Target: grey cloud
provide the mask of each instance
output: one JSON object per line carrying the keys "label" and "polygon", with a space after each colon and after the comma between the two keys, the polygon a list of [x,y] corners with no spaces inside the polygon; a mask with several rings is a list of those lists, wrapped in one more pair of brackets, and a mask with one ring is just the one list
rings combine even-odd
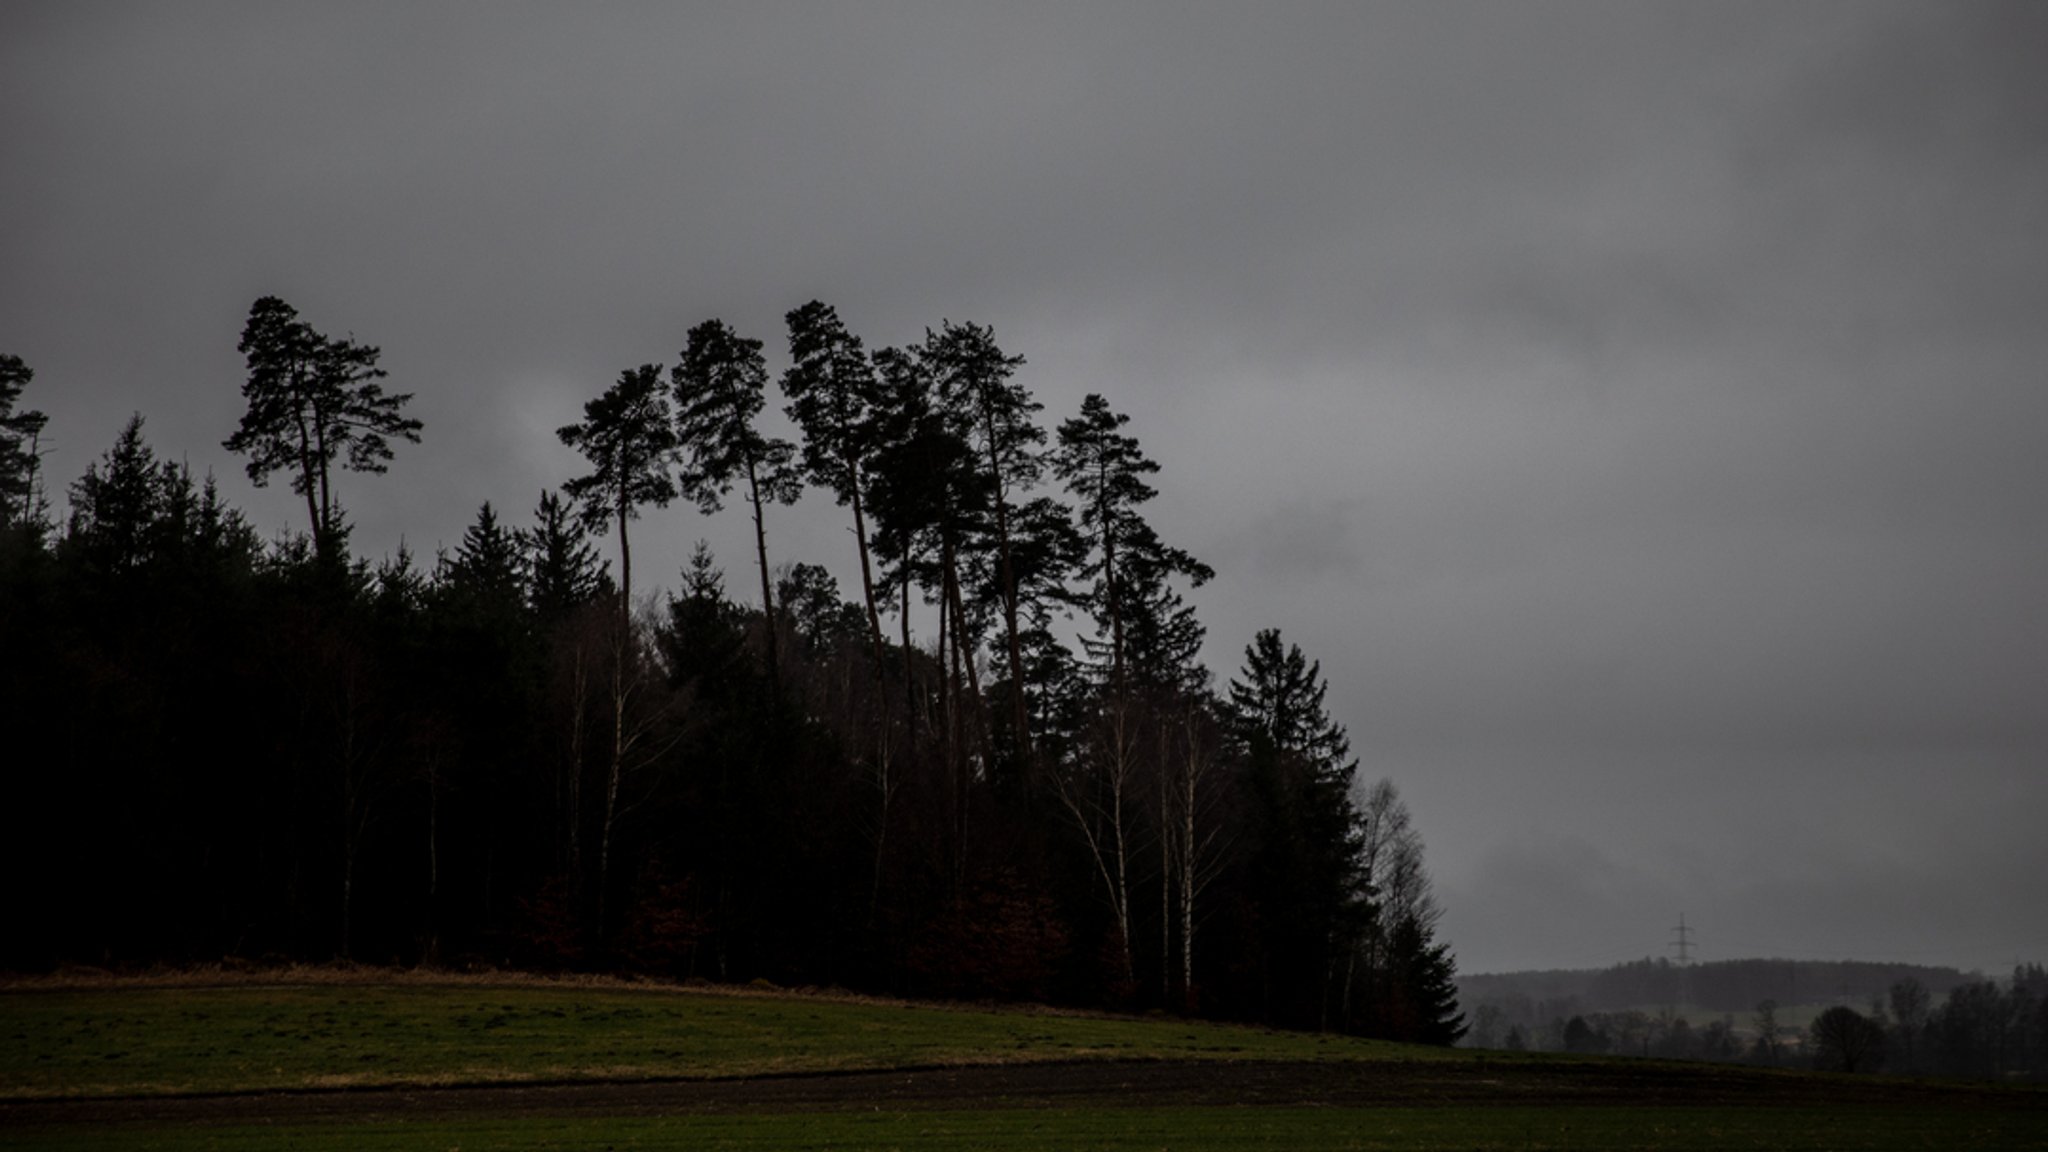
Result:
{"label": "grey cloud", "polygon": [[[1219,569],[1195,597],[1211,629],[1210,666],[1227,679],[1256,628],[1277,625],[1321,660],[1369,775],[1391,772],[1410,797],[1450,891],[1455,942],[1485,966],[1545,952],[1514,868],[1488,863],[1542,823],[1554,851],[1522,864],[1585,899],[1568,932],[1602,957],[1630,955],[1639,908],[1709,889],[1781,925],[1841,891],[1873,891],[1889,864],[1851,851],[1811,860],[1801,886],[1744,871],[1799,837],[1743,818],[1733,797],[1787,782],[1810,810],[1865,787],[1864,754],[1902,757],[1865,814],[1903,841],[1909,815],[1945,805],[1951,772],[1999,779],[2048,748],[2044,427],[2048,354],[2048,166],[2038,5],[1465,4],[841,9],[730,5],[575,12],[496,5],[374,8],[9,6],[0,12],[0,346],[33,364],[61,485],[139,408],[158,447],[212,471],[267,532],[297,524],[288,492],[250,490],[220,443],[239,414],[237,332],[250,299],[277,292],[317,325],[383,345],[394,388],[416,391],[429,442],[342,489],[367,551],[453,539],[485,498],[516,520],[576,466],[551,434],[624,367],[673,358],[690,323],[717,314],[778,350],[782,311],[824,297],[873,345],[909,341],[942,316],[992,323],[1055,421],[1103,391],[1160,464],[1159,530]],[[1724,781],[1689,793],[1717,822],[1685,874],[1634,833],[1673,779]],[[647,516],[648,568],[671,574],[699,535],[738,565],[751,550],[739,524],[677,508]],[[840,511],[816,497],[769,523],[775,553],[851,570]],[[2039,858],[2026,832],[1984,806],[1926,835]],[[1915,862],[1927,875],[2004,892],[1996,916],[2035,915],[1990,856]],[[1967,925],[1916,896],[1893,919],[1900,935],[1966,935]]]}

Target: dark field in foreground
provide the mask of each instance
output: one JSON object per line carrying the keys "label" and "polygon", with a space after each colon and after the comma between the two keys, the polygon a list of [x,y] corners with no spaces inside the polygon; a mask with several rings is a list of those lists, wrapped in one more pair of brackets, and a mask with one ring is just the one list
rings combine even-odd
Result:
{"label": "dark field in foreground", "polygon": [[2048,1135],[2036,1114],[1908,1109],[1878,1110],[1738,1108],[1248,1108],[1081,1108],[920,1112],[782,1113],[663,1117],[569,1117],[367,1122],[338,1125],[67,1129],[0,1132],[0,1146],[66,1151],[87,1149],[222,1152],[418,1149],[506,1152],[547,1149],[792,1149],[883,1150],[989,1149],[1004,1152],[1077,1149],[1198,1151],[1243,1149],[1470,1150],[1721,1150],[1734,1148],[1889,1152],[1893,1150],[2048,1149]]}
{"label": "dark field in foreground", "polygon": [[[0,1147],[179,1149],[899,1148],[1816,1149],[2048,1148],[2048,1091],[1623,1060],[1583,1060],[1448,1052],[1172,1021],[1077,1017],[781,996],[742,996],[641,989],[472,985],[74,989],[0,992],[0,1035],[11,1039],[0,1062]],[[328,1067],[342,1048],[378,1067]]]}

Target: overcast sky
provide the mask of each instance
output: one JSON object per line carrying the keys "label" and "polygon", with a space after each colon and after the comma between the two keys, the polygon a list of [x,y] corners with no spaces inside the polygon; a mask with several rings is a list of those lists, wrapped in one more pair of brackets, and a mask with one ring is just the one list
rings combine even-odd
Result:
{"label": "overcast sky", "polygon": [[[25,402],[48,413],[54,487],[75,479],[137,410],[156,449],[212,474],[267,535],[305,525],[284,483],[256,491],[221,444],[241,415],[239,329],[256,296],[281,295],[322,331],[373,342],[427,430],[383,475],[341,481],[362,552],[451,545],[486,499],[524,524],[540,491],[579,472],[553,433],[629,366],[674,361],[692,324],[721,316],[786,363],[783,312],[821,297],[873,346],[915,341],[944,318],[989,323],[1055,424],[1102,391],[1162,468],[1154,523],[1219,573],[1199,594],[1213,671],[1227,680],[1257,629],[1276,626],[1321,663],[1367,780],[1391,775],[1416,812],[1462,970],[1598,965],[1664,953],[1682,912],[1703,956],[1894,959],[1998,970],[2048,952],[2048,4],[1739,3],[770,5],[108,5],[65,2],[0,6],[0,344],[37,372]],[[678,505],[640,522],[635,568],[671,584],[692,540],[710,539],[738,595],[754,585],[741,510],[708,519]],[[825,564],[858,586],[840,510],[816,497],[769,520],[773,555]]]}

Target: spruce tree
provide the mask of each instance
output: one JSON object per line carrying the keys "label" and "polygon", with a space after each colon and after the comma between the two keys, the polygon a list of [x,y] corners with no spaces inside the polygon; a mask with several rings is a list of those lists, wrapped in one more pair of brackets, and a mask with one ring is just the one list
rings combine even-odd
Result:
{"label": "spruce tree", "polygon": [[555,621],[601,595],[606,587],[605,571],[596,549],[557,494],[543,488],[534,513],[534,526],[518,532],[518,544],[523,553],[522,566],[527,578],[526,596],[529,607],[544,621]]}
{"label": "spruce tree", "polygon": [[105,456],[89,465],[85,474],[71,487],[69,521],[63,548],[91,574],[118,577],[141,570],[170,547],[179,533],[182,507],[196,503],[189,476],[179,466],[159,459],[141,434],[144,422],[140,413],[132,415]]}
{"label": "spruce tree", "polygon": [[1229,684],[1227,708],[1233,729],[1247,751],[1250,784],[1257,803],[1251,865],[1259,895],[1268,1008],[1282,1024],[1327,1026],[1333,1011],[1341,1010],[1342,963],[1372,922],[1370,892],[1361,869],[1359,816],[1349,797],[1357,763],[1350,758],[1348,736],[1323,710],[1327,685],[1296,645],[1284,644],[1277,629],[1258,632],[1241,674]]}
{"label": "spruce tree", "polygon": [[498,615],[514,613],[520,608],[525,577],[525,560],[515,533],[502,527],[492,505],[487,501],[480,507],[476,520],[467,527],[455,553],[446,564],[440,580],[462,599],[476,606],[479,610]]}

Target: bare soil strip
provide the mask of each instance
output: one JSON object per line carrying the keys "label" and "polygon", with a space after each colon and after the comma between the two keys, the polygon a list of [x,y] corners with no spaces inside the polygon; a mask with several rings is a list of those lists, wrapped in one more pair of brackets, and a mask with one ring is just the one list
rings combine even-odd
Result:
{"label": "bare soil strip", "polygon": [[593,1082],[0,1102],[0,1127],[55,1125],[307,1123],[463,1116],[590,1115],[630,1116],[711,1113],[1141,1106],[1700,1106],[1989,1108],[2048,1112],[2048,1091],[1912,1081],[1765,1073],[1752,1070],[1646,1063],[1639,1067],[1555,1062],[1498,1064],[1135,1062],[1098,1061],[915,1069],[716,1080]]}

